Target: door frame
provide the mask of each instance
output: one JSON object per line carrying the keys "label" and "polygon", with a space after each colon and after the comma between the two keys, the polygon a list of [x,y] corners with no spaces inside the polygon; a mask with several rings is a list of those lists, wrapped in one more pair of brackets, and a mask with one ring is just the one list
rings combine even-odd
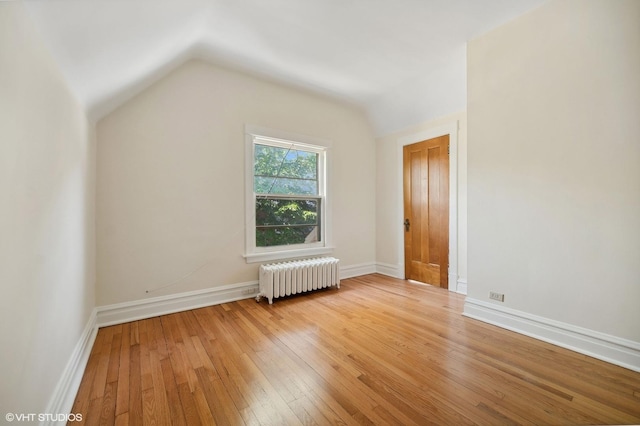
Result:
{"label": "door frame", "polygon": [[449,291],[458,292],[458,258],[457,219],[458,215],[457,192],[458,134],[459,121],[455,120],[447,124],[404,136],[398,139],[396,148],[398,169],[397,178],[398,185],[397,198],[397,228],[397,253],[400,260],[398,274],[398,278],[405,279],[404,232],[403,220],[404,214],[403,150],[404,146],[449,134],[449,256],[448,286]]}

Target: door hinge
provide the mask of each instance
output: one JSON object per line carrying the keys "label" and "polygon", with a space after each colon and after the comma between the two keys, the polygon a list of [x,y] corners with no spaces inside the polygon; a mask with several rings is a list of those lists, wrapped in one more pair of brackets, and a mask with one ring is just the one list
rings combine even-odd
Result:
{"label": "door hinge", "polygon": [[450,154],[450,145],[448,145],[447,149],[447,153]]}

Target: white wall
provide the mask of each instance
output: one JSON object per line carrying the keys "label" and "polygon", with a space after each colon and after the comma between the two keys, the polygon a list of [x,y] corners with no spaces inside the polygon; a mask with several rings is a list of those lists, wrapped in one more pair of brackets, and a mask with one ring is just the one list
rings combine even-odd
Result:
{"label": "white wall", "polygon": [[470,42],[468,48],[468,94],[469,262],[468,293],[471,298],[488,302],[489,290],[505,293],[504,307],[619,337],[640,343],[640,66],[640,2],[633,0],[554,1]]}
{"label": "white wall", "polygon": [[244,261],[244,124],[250,124],[330,140],[332,144],[330,182],[335,253],[344,267],[363,264],[373,265],[375,258],[375,146],[370,128],[362,112],[332,101],[197,61],[190,61],[100,121],[97,126],[98,147],[97,208],[97,258],[98,306],[257,280],[257,266]]}
{"label": "white wall", "polygon": [[0,3],[0,195],[0,392],[0,412],[32,413],[45,412],[59,380],[80,338],[94,306],[94,153],[82,107],[75,101],[48,53],[43,47],[20,2]]}
{"label": "white wall", "polygon": [[[404,277],[404,271],[402,267],[404,254],[404,248],[402,244],[403,232],[403,206],[401,174],[401,163],[402,153],[397,141],[410,136],[423,134],[453,125],[458,124],[457,181],[457,193],[458,215],[457,231],[458,279],[462,292],[466,284],[467,270],[467,230],[466,226],[467,196],[467,180],[466,165],[467,147],[466,114],[462,112],[445,116],[435,120],[428,121],[401,131],[378,138],[376,147],[377,153],[376,166],[377,177],[376,220],[376,242],[377,251],[376,258],[381,271],[399,277]],[[449,289],[456,289],[455,283],[449,283]]]}

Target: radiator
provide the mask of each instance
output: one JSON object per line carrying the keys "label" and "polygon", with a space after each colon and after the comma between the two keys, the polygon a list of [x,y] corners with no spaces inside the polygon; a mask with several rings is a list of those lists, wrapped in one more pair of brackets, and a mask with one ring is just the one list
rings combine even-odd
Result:
{"label": "radiator", "polygon": [[258,303],[263,296],[272,304],[274,298],[282,297],[333,286],[340,288],[339,269],[339,259],[331,257],[316,258],[261,265],[259,273],[259,283],[260,291],[256,298]]}

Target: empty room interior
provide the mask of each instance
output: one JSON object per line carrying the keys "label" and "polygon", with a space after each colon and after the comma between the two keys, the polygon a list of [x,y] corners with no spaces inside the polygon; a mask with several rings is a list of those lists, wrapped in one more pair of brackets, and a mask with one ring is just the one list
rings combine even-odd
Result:
{"label": "empty room interior", "polygon": [[3,421],[57,424],[640,424],[640,0],[355,0],[351,1],[165,0],[20,0],[0,3],[0,409]]}

